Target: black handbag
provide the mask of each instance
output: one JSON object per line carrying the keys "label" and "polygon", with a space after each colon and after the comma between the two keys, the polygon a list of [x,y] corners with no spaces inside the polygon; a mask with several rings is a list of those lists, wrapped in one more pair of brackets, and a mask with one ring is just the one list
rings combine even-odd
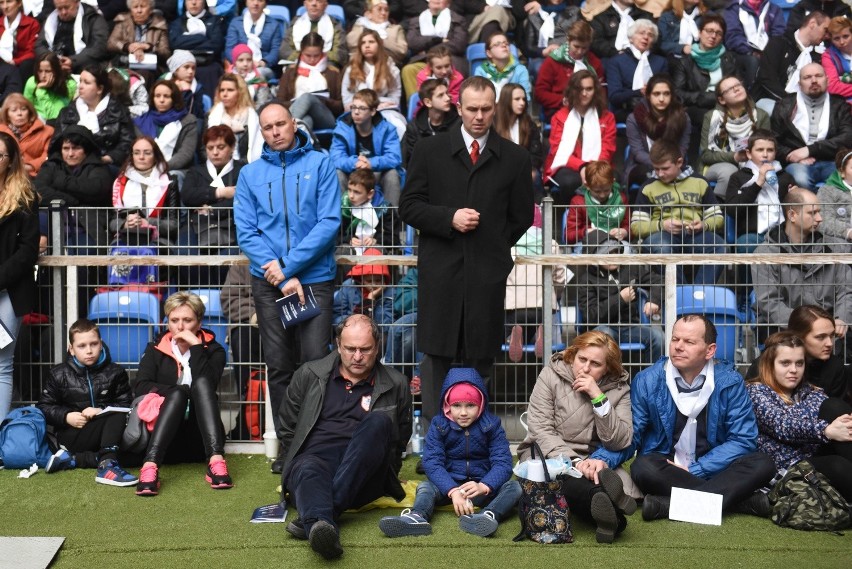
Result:
{"label": "black handbag", "polygon": [[[520,541],[527,538],[540,543],[550,544],[573,543],[573,535],[570,519],[570,510],[562,488],[561,475],[552,480],[545,464],[544,470],[545,482],[540,482],[519,478],[522,494],[518,504],[518,510],[521,523],[521,531],[513,540]],[[533,442],[531,448],[531,459],[540,458],[544,463],[545,457],[537,443]]]}
{"label": "black handbag", "polygon": [[138,396],[134,399],[131,405],[131,411],[128,415],[127,423],[123,435],[120,449],[125,452],[137,454],[143,453],[147,448],[150,436],[150,434],[144,422],[138,415],[138,406],[147,394]]}

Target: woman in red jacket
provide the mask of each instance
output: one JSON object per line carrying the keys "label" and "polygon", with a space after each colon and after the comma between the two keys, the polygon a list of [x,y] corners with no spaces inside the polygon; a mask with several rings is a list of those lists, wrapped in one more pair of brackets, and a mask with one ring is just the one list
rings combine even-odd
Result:
{"label": "woman in red jacket", "polygon": [[32,75],[35,56],[35,43],[40,30],[40,25],[37,20],[32,17],[23,14],[22,0],[2,0],[0,4],[4,17],[0,19],[0,59],[18,68],[23,83]]}

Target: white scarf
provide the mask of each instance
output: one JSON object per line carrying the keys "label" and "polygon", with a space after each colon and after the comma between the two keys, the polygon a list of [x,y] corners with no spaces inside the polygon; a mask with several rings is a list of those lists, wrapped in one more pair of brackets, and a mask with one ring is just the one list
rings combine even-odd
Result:
{"label": "white scarf", "polygon": [[[800,134],[805,145],[809,144],[809,131],[810,133],[808,106],[803,95],[799,89],[796,95],[797,99],[796,104],[796,111],[791,122]],[[816,140],[824,140],[828,133],[830,114],[830,96],[826,93],[823,104],[823,108],[818,127],[818,132]]]}
{"label": "white scarf", "polygon": [[554,38],[555,34],[555,21],[557,14],[555,13],[549,13],[540,9],[538,13],[542,20],[542,23],[539,29],[537,48],[544,49],[549,45],[550,40]]}
{"label": "white scarf", "polygon": [[[83,32],[82,25],[84,12],[84,8],[80,4],[75,20],[73,32],[73,41],[75,53],[79,54],[87,47],[83,39]],[[52,50],[54,40],[59,22],[58,17],[58,13],[55,9],[47,18],[44,24],[45,41]]]}
{"label": "white scarf", "polygon": [[691,45],[699,40],[699,30],[696,23],[696,18],[700,16],[701,14],[697,6],[693,8],[692,15],[684,11],[680,22],[679,35],[679,44],[684,45]]}
{"label": "white scarf", "polygon": [[226,187],[223,180],[224,176],[233,171],[234,160],[232,159],[225,165],[223,167],[221,171],[217,173],[216,168],[209,159],[205,161],[207,170],[212,179],[210,186],[214,188],[221,188]]}
{"label": "white scarf", "polygon": [[739,19],[743,27],[749,45],[758,50],[763,52],[769,39],[765,24],[765,19],[771,2],[767,1],[764,7],[761,11],[756,22],[750,13],[746,12],[742,7],[746,0],[740,0]]}
{"label": "white scarf", "polygon": [[33,18],[37,18],[41,13],[43,9],[44,4],[44,0],[23,0],[22,6],[22,10],[24,14],[32,16]]}
{"label": "white scarf", "polygon": [[[351,210],[353,217],[361,221],[356,224],[354,236],[362,240],[368,237],[374,237],[379,220],[374,208],[372,204],[368,202],[360,206],[352,206]],[[355,247],[356,255],[362,255],[366,247]]]}
{"label": "white scarf", "polygon": [[[257,62],[263,59],[262,52],[262,44],[260,36],[265,24],[265,15],[262,11],[256,22],[252,20],[252,16],[247,12],[243,18],[243,25],[244,31],[247,37],[247,45],[252,51],[254,61]],[[251,32],[252,27],[254,27],[255,33]]]}
{"label": "white scarf", "polygon": [[190,366],[190,352],[189,348],[185,353],[181,353],[176,341],[172,338],[171,343],[172,352],[176,359],[180,364],[181,371],[182,371],[179,383],[181,385],[191,386],[192,380],[192,374]]}
{"label": "white scarf", "polygon": [[206,27],[202,19],[203,19],[207,12],[203,9],[199,14],[194,16],[188,12],[186,14],[187,18],[186,27],[186,32],[182,35],[206,35]]}
{"label": "white scarf", "polygon": [[[324,13],[320,18],[317,24],[317,32],[324,40],[323,52],[327,53],[332,50],[334,35],[334,26],[332,21],[328,14]],[[302,40],[311,30],[311,21],[306,12],[294,21],[292,26],[293,32],[292,34],[294,45],[299,46]]]}
{"label": "white scarf", "polygon": [[638,49],[631,45],[629,49],[634,56],[638,61],[633,77],[632,84],[632,90],[639,90],[647,84],[653,74],[649,61],[650,50],[646,50],[644,53],[640,53]]}
{"label": "white scarf", "polygon": [[182,128],[181,120],[176,120],[164,126],[162,130],[155,140],[167,161],[171,160]]}
{"label": "white scarf", "polygon": [[574,65],[573,72],[575,73],[581,70],[587,70],[588,68],[587,66],[582,59],[576,59],[578,60],[574,60]]}
{"label": "white scarf", "polygon": [[630,6],[623,10],[613,1],[612,6],[618,14],[620,18],[620,20],[615,41],[615,47],[618,52],[622,51],[626,49],[631,45],[628,37],[627,30],[634,22],[634,20],[630,14]]}
{"label": "white scarf", "polygon": [[[323,73],[327,68],[328,62],[328,58],[324,56],[315,66],[311,66],[300,59],[298,65],[295,86],[295,94],[294,99],[304,94],[326,91],[328,90],[328,83]],[[301,75],[298,70],[308,70],[308,76]]]}
{"label": "white scarf", "polygon": [[512,7],[510,0],[486,0],[486,4],[490,7],[497,6],[499,7],[510,8]]}
{"label": "white scarf", "polygon": [[88,128],[93,134],[97,134],[100,129],[98,115],[105,111],[110,101],[110,96],[106,94],[96,106],[95,111],[90,111],[88,105],[79,96],[75,100],[76,108],[80,117],[77,124]]}
{"label": "white scarf", "polygon": [[9,22],[8,18],[4,17],[5,28],[0,39],[0,59],[8,63],[13,63],[14,55],[14,48],[16,31],[21,20],[22,12],[19,11],[13,22]]}
{"label": "white scarf", "polygon": [[[150,217],[157,207],[171,182],[168,176],[155,166],[149,175],[145,176],[131,166],[124,172],[127,179],[119,206],[125,208],[141,207],[145,203],[146,217]],[[143,198],[143,185],[144,187],[144,201]]]}
{"label": "white scarf", "polygon": [[516,144],[520,144],[519,137],[519,120],[517,119],[513,122],[509,132],[511,141]]}
{"label": "white scarf", "polygon": [[799,30],[794,31],[794,39],[800,52],[795,62],[793,71],[790,75],[785,88],[786,93],[796,93],[800,76],[800,69],[806,65],[812,63],[812,52],[823,53],[825,50],[823,45],[805,47],[801,42],[799,38]]}
{"label": "white scarf", "polygon": [[353,26],[361,25],[362,28],[376,31],[383,40],[386,40],[388,36],[388,27],[390,26],[390,22],[388,21],[381,23],[374,22],[364,16],[360,16]]}
{"label": "white scarf", "polygon": [[676,465],[688,468],[696,459],[695,453],[696,449],[697,417],[706,406],[714,390],[715,385],[714,370],[712,360],[706,364],[701,373],[706,375],[703,386],[698,392],[682,393],[678,390],[674,376],[675,369],[670,359],[666,363],[665,369],[666,375],[666,383],[672,398],[679,412],[688,418],[684,428],[674,448],[674,461]]}
{"label": "white scarf", "polygon": [[[601,139],[599,119],[597,109],[591,105],[582,118],[583,142],[581,152],[581,158],[585,162],[599,159],[601,151]],[[581,124],[581,116],[576,109],[572,109],[568,114],[558,148],[551,165],[555,168],[561,167],[567,164],[569,158],[573,153],[579,136]]]}
{"label": "white scarf", "polygon": [[436,37],[447,38],[450,30],[451,22],[451,12],[448,7],[439,13],[434,24],[432,20],[433,16],[428,9],[420,13],[419,20],[420,35],[427,37]]}
{"label": "white scarf", "polygon": [[[247,122],[243,136],[248,136],[248,147],[246,156],[241,156],[239,150],[239,144],[235,147],[234,159],[243,159],[245,162],[250,163],[260,158],[262,150],[263,142],[260,129],[258,116],[256,112],[253,108],[247,108]],[[225,114],[224,106],[220,101],[212,107],[208,115],[208,126],[221,125]]]}
{"label": "white scarf", "polygon": [[[758,207],[758,219],[757,230],[758,234],[762,234],[771,228],[781,224],[783,220],[783,213],[781,208],[777,175],[776,176],[774,185],[765,180],[760,190],[756,200]],[[742,187],[753,185],[758,180],[760,167],[750,159],[744,166],[753,172],[753,176]],[[773,161],[773,169],[776,173],[782,170],[781,164],[777,161]]]}

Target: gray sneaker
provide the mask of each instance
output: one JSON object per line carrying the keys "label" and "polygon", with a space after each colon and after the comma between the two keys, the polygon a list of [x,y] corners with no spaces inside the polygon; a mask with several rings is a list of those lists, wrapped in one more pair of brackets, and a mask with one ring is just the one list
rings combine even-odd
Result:
{"label": "gray sneaker", "polygon": [[468,533],[482,537],[488,537],[494,534],[498,528],[498,524],[492,511],[486,510],[481,513],[477,513],[469,515],[464,515],[459,517],[459,525],[460,529]]}
{"label": "gray sneaker", "polygon": [[391,538],[398,537],[411,536],[430,535],[432,532],[431,524],[421,515],[408,508],[402,511],[400,516],[387,516],[380,519],[379,524],[379,528],[386,536]]}

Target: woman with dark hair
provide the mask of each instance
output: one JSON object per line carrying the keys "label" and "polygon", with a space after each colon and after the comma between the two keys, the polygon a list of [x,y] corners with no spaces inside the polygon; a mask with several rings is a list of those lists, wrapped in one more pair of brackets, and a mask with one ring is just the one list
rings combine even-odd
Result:
{"label": "woman with dark hair", "polygon": [[715,87],[723,77],[734,75],[737,70],[737,63],[733,53],[727,52],[722,42],[726,29],[725,19],[716,14],[708,13],[701,18],[698,41],[693,44],[689,54],[682,57],[672,57],[669,61],[669,70],[672,77],[676,95],[680,98],[690,117],[692,124],[702,124],[705,113],[716,106]]}
{"label": "woman with dark hair", "polygon": [[72,125],[83,125],[92,132],[101,154],[101,160],[116,167],[127,160],[134,137],[134,127],[127,108],[111,97],[110,92],[111,84],[108,73],[103,67],[96,65],[88,65],[81,71],[78,97],[60,112],[56,122],[54,140],[58,139],[66,128]]}
{"label": "woman with dark hair", "polygon": [[61,67],[58,56],[52,52],[47,52],[37,58],[35,66],[34,75],[27,80],[23,93],[26,98],[32,102],[40,118],[50,125],[59,114],[71,101],[77,91],[77,83]]}
{"label": "woman with dark hair", "polygon": [[699,147],[703,149],[700,159],[700,165],[707,180],[716,182],[715,195],[722,200],[725,198],[729,179],[739,168],[739,164],[747,161],[746,150],[748,139],[756,129],[770,129],[770,119],[768,114],[761,109],[757,108],[749,96],[742,81],[734,76],[725,76],[715,86],[716,107],[704,116]]}
{"label": "woman with dark hair", "polygon": [[193,164],[197,140],[197,119],[188,113],[184,106],[184,98],[176,83],[170,80],[159,79],[151,87],[151,103],[153,108],[134,120],[138,134],[153,137],[167,161],[169,171],[185,170]]}
{"label": "woman with dark hair", "polygon": [[39,234],[38,209],[39,201],[24,167],[20,151],[14,137],[0,131],[0,321],[11,337],[11,342],[0,348],[0,416],[5,417],[10,410],[15,346],[23,316],[35,308],[36,289],[33,268],[38,256]]}
{"label": "woman with dark hair", "polygon": [[333,65],[329,65],[328,58],[323,52],[324,39],[317,32],[309,32],[301,40],[298,64],[289,66],[283,73],[279,84],[278,98],[283,104],[288,104],[291,115],[305,123],[310,130],[333,129],[336,123],[336,117],[343,113],[343,104],[341,92],[341,74]]}
{"label": "woman with dark hair", "polygon": [[[793,333],[803,341],[806,363],[804,381],[822,389],[830,397],[841,398],[852,404],[852,373],[844,363],[843,357],[834,354],[834,345],[837,338],[834,319],[825,309],[814,305],[803,305],[793,310],[788,321],[787,331]],[[749,380],[758,378],[762,355],[753,362],[745,376]]]}
{"label": "woman with dark hair", "polygon": [[852,500],[852,407],[841,400],[831,398],[822,390],[805,381],[806,351],[803,340],[791,331],[775,333],[767,339],[756,378],[749,381],[747,389],[752,402],[758,427],[757,450],[770,456],[774,461],[779,474],[805,458],[820,472],[826,476],[831,484],[847,500]]}
{"label": "woman with dark hair", "polygon": [[527,420],[529,430],[526,438],[518,447],[519,461],[530,459],[532,443],[536,443],[546,457],[567,460],[583,475],[579,478],[565,477],[562,486],[574,514],[597,525],[596,538],[599,543],[611,543],[627,526],[626,514],[632,514],[636,509],[636,502],[629,494],[637,493],[629,475],[622,469],[610,470],[602,460],[588,458],[597,449],[622,450],[631,444],[633,436],[629,375],[623,367],[621,351],[611,336],[599,331],[590,331],[578,336],[564,352],[554,354],[539,376],[530,397]]}
{"label": "woman with dark hair", "polygon": [[644,100],[638,103],[626,120],[626,131],[629,149],[624,176],[625,187],[629,187],[633,184],[643,185],[653,170],[649,155],[652,145],[658,140],[667,140],[679,146],[683,156],[687,155],[692,124],[680,100],[675,96],[673,82],[667,75],[654,75],[646,86]]}
{"label": "woman with dark hair", "polygon": [[46,159],[49,144],[53,135],[53,127],[45,125],[37,115],[33,104],[19,93],[13,93],[6,97],[0,110],[0,131],[12,134],[19,144],[27,173],[33,177],[37,175],[41,166]]}
{"label": "woman with dark hair", "polygon": [[158,243],[162,245],[171,245],[176,235],[179,223],[177,208],[181,205],[176,181],[170,178],[168,165],[162,152],[154,139],[148,136],[139,136],[132,146],[132,153],[120,171],[113,185],[112,198],[113,206],[118,212],[117,217],[110,222],[110,229],[117,232],[117,241],[125,243]]}
{"label": "woman with dark hair", "polygon": [[559,191],[556,196],[559,204],[567,204],[578,187],[583,184],[582,169],[585,164],[593,160],[611,161],[616,148],[616,132],[615,117],[607,108],[606,98],[596,75],[587,70],[575,71],[564,90],[564,107],[554,115],[551,121],[550,150],[544,164],[544,179],[552,178],[559,187]]}
{"label": "woman with dark hair", "polygon": [[527,149],[530,153],[533,168],[532,173],[534,184],[540,187],[540,170],[542,163],[542,146],[541,131],[537,124],[531,118],[528,109],[528,95],[523,86],[517,83],[508,83],[503,86],[504,96],[498,99],[494,122],[494,130],[501,136]]}
{"label": "woman with dark hair", "polygon": [[159,404],[159,412],[145,452],[136,492],[140,496],[154,496],[158,494],[160,486],[159,467],[166,463],[196,462],[203,461],[207,464],[205,479],[213,489],[227,489],[233,486],[224,457],[225,434],[216,391],[224,369],[226,358],[225,350],[212,333],[200,327],[206,309],[200,297],[190,292],[177,292],[166,299],[163,307],[167,322],[167,330],[148,345],[140,361],[138,372],[131,382],[134,396],[146,395],[151,398],[151,405]]}

